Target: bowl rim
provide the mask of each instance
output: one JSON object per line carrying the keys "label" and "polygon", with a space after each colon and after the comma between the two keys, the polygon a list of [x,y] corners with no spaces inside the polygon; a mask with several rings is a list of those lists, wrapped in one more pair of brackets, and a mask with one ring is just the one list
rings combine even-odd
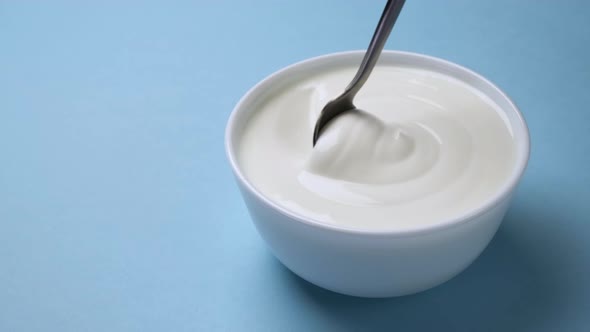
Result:
{"label": "bowl rim", "polygon": [[422,63],[429,62],[439,68],[449,69],[456,73],[473,77],[481,83],[479,88],[470,83],[464,82],[481,92],[481,85],[495,91],[508,105],[508,109],[516,114],[516,123],[520,125],[518,130],[522,130],[522,148],[517,150],[516,162],[509,179],[486,201],[475,208],[455,217],[447,218],[432,224],[400,229],[368,229],[325,223],[295,212],[281,206],[260,192],[247,178],[240,169],[237,159],[237,149],[233,143],[233,136],[239,125],[236,120],[238,114],[246,110],[245,106],[253,95],[276,79],[281,77],[287,72],[293,71],[299,67],[312,65],[313,63],[335,58],[363,55],[366,50],[352,50],[321,55],[302,60],[282,68],[263,78],[243,95],[233,109],[227,121],[224,138],[226,155],[236,178],[243,187],[270,208],[289,218],[315,228],[355,235],[366,235],[404,237],[423,235],[433,232],[447,229],[467,223],[488,212],[513,192],[521,179],[526,168],[530,157],[530,133],[526,122],[518,107],[510,97],[495,84],[483,76],[470,69],[447,60],[418,53],[403,51],[385,50],[381,53],[393,58],[397,56],[415,59]]}

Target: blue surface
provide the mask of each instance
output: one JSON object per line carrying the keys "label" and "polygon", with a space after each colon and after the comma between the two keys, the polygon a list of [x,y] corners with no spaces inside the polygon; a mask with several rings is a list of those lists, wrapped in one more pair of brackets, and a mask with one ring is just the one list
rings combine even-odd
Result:
{"label": "blue surface", "polygon": [[478,71],[504,88],[520,106],[530,126],[533,145],[529,167],[504,224],[488,249],[466,272],[444,285],[418,295],[382,300],[357,299],[324,291],[293,276],[270,255],[251,223],[234,183],[223,149],[224,125],[233,106],[246,90],[265,76],[286,65],[316,55],[366,47],[384,1],[270,1],[54,2],[0,1],[0,331],[309,331],[378,330],[495,331],[588,331],[590,327],[590,91],[590,1],[541,2],[532,0],[462,1],[408,0],[387,47],[424,53],[448,59]]}

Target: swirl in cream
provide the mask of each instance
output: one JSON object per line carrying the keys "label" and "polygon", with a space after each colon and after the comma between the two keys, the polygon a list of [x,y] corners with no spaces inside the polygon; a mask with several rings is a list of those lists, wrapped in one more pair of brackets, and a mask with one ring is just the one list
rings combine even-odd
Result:
{"label": "swirl in cream", "polygon": [[240,161],[249,179],[264,195],[296,213],[314,218],[327,223],[374,229],[403,228],[417,223],[430,224],[442,219],[454,217],[476,207],[492,195],[507,179],[514,165],[515,146],[509,125],[496,105],[484,95],[463,82],[439,73],[408,67],[378,66],[354,102],[362,111],[348,112],[329,123],[314,149],[311,145],[312,130],[321,108],[342,90],[354,73],[354,68],[324,71],[284,87],[263,103],[247,125],[240,148]]}

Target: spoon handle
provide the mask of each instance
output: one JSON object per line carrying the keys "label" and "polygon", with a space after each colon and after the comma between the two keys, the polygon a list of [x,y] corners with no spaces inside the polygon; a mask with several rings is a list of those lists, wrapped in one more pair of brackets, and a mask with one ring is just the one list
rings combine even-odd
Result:
{"label": "spoon handle", "polygon": [[377,27],[357,73],[346,89],[344,93],[351,102],[354,97],[367,80],[375,65],[381,53],[393,27],[400,13],[405,2],[405,0],[388,0],[384,9]]}

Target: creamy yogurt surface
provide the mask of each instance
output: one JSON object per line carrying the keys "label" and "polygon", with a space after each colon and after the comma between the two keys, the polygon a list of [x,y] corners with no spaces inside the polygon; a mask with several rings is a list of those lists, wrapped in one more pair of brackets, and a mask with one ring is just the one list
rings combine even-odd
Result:
{"label": "creamy yogurt surface", "polygon": [[515,166],[515,142],[509,122],[497,105],[484,94],[457,79],[439,73],[410,67],[378,65],[355,99],[355,105],[363,111],[345,113],[328,124],[314,148],[311,143],[314,125],[323,106],[342,92],[355,73],[356,68],[350,67],[321,71],[279,89],[260,105],[248,122],[240,142],[238,160],[247,178],[266,197],[294,213],[323,223],[337,225],[352,229],[381,230],[400,230],[430,225],[466,214],[484,204],[506,183]]}

